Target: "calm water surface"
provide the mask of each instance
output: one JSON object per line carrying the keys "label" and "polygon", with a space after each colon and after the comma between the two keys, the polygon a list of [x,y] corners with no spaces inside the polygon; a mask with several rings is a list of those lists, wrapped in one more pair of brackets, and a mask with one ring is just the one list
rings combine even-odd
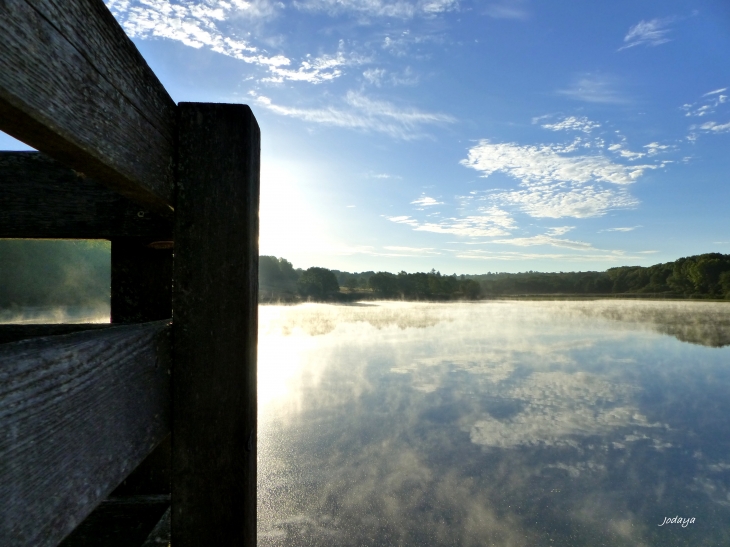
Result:
{"label": "calm water surface", "polygon": [[[468,304],[374,303],[355,305],[261,306],[260,311],[259,374],[259,544],[263,546],[483,546],[730,546],[730,304],[616,301],[496,302]],[[661,523],[676,516],[687,521],[680,523]]]}

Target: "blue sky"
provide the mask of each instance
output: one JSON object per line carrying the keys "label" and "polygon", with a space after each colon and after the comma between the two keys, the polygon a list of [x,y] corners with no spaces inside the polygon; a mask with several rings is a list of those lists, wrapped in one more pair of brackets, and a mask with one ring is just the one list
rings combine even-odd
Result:
{"label": "blue sky", "polygon": [[[647,265],[705,252],[730,252],[730,5],[726,0],[598,2],[507,0],[298,0],[287,2],[264,0],[109,0],[105,1],[176,101],[242,102],[251,105],[262,129],[261,253],[287,257],[296,267],[322,266],[351,271],[371,270],[456,272],[601,270],[618,265]],[[8,138],[0,138],[0,148],[13,148]]]}

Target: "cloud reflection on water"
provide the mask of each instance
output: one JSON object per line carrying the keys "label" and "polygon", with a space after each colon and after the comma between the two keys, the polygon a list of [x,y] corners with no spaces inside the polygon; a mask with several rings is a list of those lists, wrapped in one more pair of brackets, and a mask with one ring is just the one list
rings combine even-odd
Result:
{"label": "cloud reflection on water", "polygon": [[[372,308],[319,305],[261,308],[259,471],[259,544],[264,545],[664,545],[705,545],[730,543],[725,524],[730,516],[730,466],[724,467],[730,446],[728,350],[682,344],[673,338],[657,335],[662,303],[630,303],[622,313],[620,302],[496,302],[477,304],[382,303]],[[703,516],[704,526],[677,530],[655,527],[668,515]],[[730,317],[730,307],[705,303],[687,313]],[[669,306],[670,323],[682,320],[681,309]]]}

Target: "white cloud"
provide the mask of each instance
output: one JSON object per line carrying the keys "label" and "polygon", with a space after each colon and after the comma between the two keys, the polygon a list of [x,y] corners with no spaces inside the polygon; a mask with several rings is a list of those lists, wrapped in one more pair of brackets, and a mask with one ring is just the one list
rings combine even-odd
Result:
{"label": "white cloud", "polygon": [[640,202],[623,189],[616,190],[597,187],[592,185],[566,189],[557,184],[530,186],[528,189],[494,194],[491,198],[497,203],[504,205],[510,204],[517,206],[525,213],[535,218],[588,218],[601,216],[612,210],[633,208]]}
{"label": "white cloud", "polygon": [[723,92],[727,91],[727,88],[722,88],[703,94],[701,99],[697,102],[684,104],[681,109],[685,111],[685,116],[690,117],[702,117],[714,114],[719,106],[728,102],[728,95],[724,95]]}
{"label": "white cloud", "polygon": [[595,122],[590,121],[587,117],[582,117],[578,118],[571,116],[572,117],[567,117],[561,121],[553,124],[544,124],[540,127],[554,131],[566,130],[569,131],[580,131],[585,133],[589,133],[594,129],[600,128],[602,126]]}
{"label": "white cloud", "polygon": [[443,204],[443,202],[440,202],[433,198],[424,195],[421,197],[411,202],[411,204],[417,205],[423,207],[438,205]]}
{"label": "white cloud", "polygon": [[[639,203],[623,188],[640,178],[646,169],[657,169],[657,165],[644,165],[628,166],[613,162],[603,155],[567,155],[559,145],[522,146],[514,143],[502,143],[494,144],[484,140],[469,150],[467,159],[462,160],[461,164],[481,172],[486,177],[496,172],[502,172],[520,181],[521,189],[493,193],[483,198],[498,205],[515,205],[528,215],[538,218],[561,218],[565,217],[584,218],[600,216],[611,210],[631,208]],[[605,187],[602,183],[608,183],[615,187]]]}
{"label": "white cloud", "polygon": [[721,133],[730,132],[730,122],[723,124],[719,124],[713,121],[707,122],[701,125],[699,128],[707,132],[716,133],[716,134]]}
{"label": "white cloud", "polygon": [[619,51],[641,45],[656,46],[669,42],[670,40],[667,36],[670,30],[668,26],[673,22],[673,18],[657,19],[646,21],[641,21],[630,28],[627,34],[624,38],[625,45],[618,49]]}
{"label": "white cloud", "polygon": [[676,148],[675,146],[666,145],[662,145],[657,142],[654,142],[643,146],[643,148],[647,149],[647,155],[651,157],[656,155],[662,152]]}
{"label": "white cloud", "polygon": [[704,94],[703,93],[703,97],[709,96],[717,94],[720,94],[726,91],[727,91],[728,88],[726,87],[724,88],[722,88],[711,91]]}
{"label": "white cloud", "polygon": [[568,232],[574,229],[576,227],[572,226],[563,226],[561,227],[554,227],[549,229],[547,233],[548,236],[558,236],[563,235]]}
{"label": "white cloud", "polygon": [[394,138],[409,140],[426,136],[421,129],[424,125],[444,124],[455,122],[454,118],[445,114],[424,112],[413,108],[402,109],[389,102],[373,100],[358,92],[350,91],[346,95],[343,107],[330,107],[315,109],[288,107],[275,104],[267,97],[250,93],[258,105],[280,115],[316,123],[366,131],[374,131],[384,133]]}
{"label": "white cloud", "polygon": [[652,169],[656,166],[646,165],[630,166],[614,163],[603,155],[564,155],[555,150],[560,148],[554,145],[524,146],[513,143],[491,143],[487,140],[483,140],[469,150],[468,158],[461,161],[462,165],[481,171],[485,177],[497,171],[503,172],[527,184],[538,183],[575,183],[582,184],[594,181],[623,185],[634,183],[643,173],[645,169]]}
{"label": "white cloud", "polygon": [[557,90],[558,94],[572,99],[590,103],[609,104],[623,104],[629,101],[616,90],[616,83],[615,79],[607,76],[590,74],[590,73],[577,76],[569,88]]}
{"label": "white cloud", "polygon": [[438,222],[421,222],[409,216],[401,216],[387,217],[390,221],[411,226],[414,230],[437,233],[458,235],[468,237],[496,237],[509,235],[509,230],[515,228],[515,223],[509,213],[496,207],[480,209],[479,214],[457,218],[448,218]]}
{"label": "white cloud", "polygon": [[286,80],[307,82],[315,84],[334,79],[342,75],[342,67],[363,62],[355,57],[348,58],[343,50],[343,41],[339,43],[337,54],[314,57],[307,55],[297,68],[289,68],[293,61],[284,55],[268,55],[245,39],[239,38],[231,23],[242,17],[255,18],[267,18],[275,12],[274,4],[261,0],[251,2],[240,0],[212,0],[204,5],[185,0],[140,0],[134,3],[127,0],[107,0],[106,4],[129,36],[139,38],[163,38],[178,41],[190,47],[197,48],[207,47],[213,51],[263,68],[269,72],[269,76],[263,80],[278,82]]}
{"label": "white cloud", "polygon": [[593,251],[597,250],[591,244],[583,242],[564,239],[560,239],[549,234],[544,234],[530,237],[502,239],[493,240],[492,243],[505,244],[513,245],[522,247],[533,246],[549,246],[567,248],[574,250],[587,251]]}
{"label": "white cloud", "polygon": [[574,262],[585,263],[586,260],[614,263],[625,263],[626,260],[635,259],[642,259],[645,257],[633,256],[629,256],[616,251],[600,254],[587,254],[583,253],[577,254],[543,253],[532,253],[508,251],[498,251],[498,252],[475,250],[469,250],[456,255],[457,258],[480,260],[521,261],[552,260],[557,260],[565,262]]}
{"label": "white cloud", "polygon": [[384,0],[305,0],[294,2],[294,6],[303,11],[324,12],[332,16],[345,13],[351,13],[367,17],[390,18],[407,20],[418,16],[427,17],[459,9],[458,0],[419,0],[412,2],[401,0],[388,1]]}

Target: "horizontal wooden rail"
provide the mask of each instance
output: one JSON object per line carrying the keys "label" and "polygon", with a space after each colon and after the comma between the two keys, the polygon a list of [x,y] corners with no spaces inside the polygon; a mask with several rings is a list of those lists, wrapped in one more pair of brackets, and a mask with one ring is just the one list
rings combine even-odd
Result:
{"label": "horizontal wooden rail", "polygon": [[144,458],[170,431],[170,377],[171,355],[170,320],[9,343],[0,346],[0,501],[0,544],[5,547],[26,546],[55,546],[79,524]]}
{"label": "horizontal wooden rail", "polygon": [[90,330],[106,329],[113,325],[109,323],[84,323],[80,324],[0,324],[0,344],[10,343],[33,338],[61,335]]}
{"label": "horizontal wooden rail", "polygon": [[138,51],[101,0],[1,0],[0,8],[0,129],[76,170],[96,179],[122,194],[169,216],[173,192],[176,106]]}
{"label": "horizontal wooden rail", "polygon": [[[134,496],[113,496],[102,502],[83,523],[78,526],[58,547],[141,547],[151,535],[158,537],[164,534],[165,515],[167,515],[170,505],[170,495],[138,495]],[[168,541],[153,547],[167,547],[169,542],[169,516],[168,518],[167,535]],[[152,532],[157,528],[161,529],[163,534]]]}
{"label": "horizontal wooden rail", "polygon": [[0,152],[0,199],[3,205],[0,209],[0,238],[111,239],[121,237],[139,237],[164,241],[172,240],[172,223],[167,219],[147,210],[97,182],[80,174],[37,152]]}

